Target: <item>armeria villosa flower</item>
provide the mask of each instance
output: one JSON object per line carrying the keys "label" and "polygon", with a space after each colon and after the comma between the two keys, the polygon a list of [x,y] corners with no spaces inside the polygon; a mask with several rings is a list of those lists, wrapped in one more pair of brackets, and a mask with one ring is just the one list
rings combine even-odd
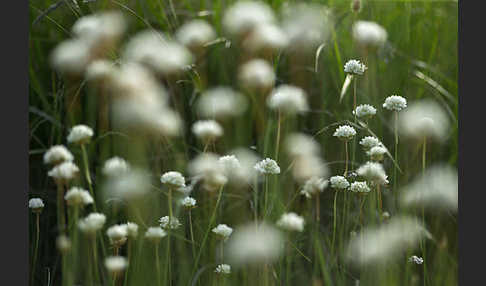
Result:
{"label": "armeria villosa flower", "polygon": [[310,199],[312,196],[321,192],[328,186],[329,182],[329,181],[322,178],[316,177],[312,177],[306,181],[302,189],[301,188],[300,194],[305,196],[306,198]]}
{"label": "armeria villosa flower", "polygon": [[385,29],[377,23],[369,21],[356,21],[353,25],[352,32],[353,38],[357,43],[358,45],[366,47],[380,47],[384,45],[387,39],[387,33]]}
{"label": "armeria villosa flower", "polygon": [[66,182],[71,180],[78,174],[79,170],[79,169],[73,162],[69,161],[65,161],[52,169],[48,172],[48,176],[52,177],[53,178],[58,182]]}
{"label": "armeria villosa flower", "polygon": [[78,226],[81,231],[88,234],[95,234],[96,232],[97,231],[102,229],[106,221],[106,217],[104,214],[100,213],[90,213],[89,215],[82,219],[78,222]]}
{"label": "armeria villosa flower", "polygon": [[229,7],[224,13],[222,23],[224,31],[233,37],[243,37],[257,27],[267,23],[275,23],[275,17],[272,9],[266,4],[262,2],[250,1],[240,1]]}
{"label": "armeria villosa flower", "polygon": [[77,206],[75,207],[91,204],[93,204],[94,201],[92,197],[88,191],[84,189],[77,187],[71,187],[66,193],[64,197],[64,198],[67,202],[68,205],[73,206]]}
{"label": "armeria villosa flower", "polygon": [[102,173],[107,176],[112,177],[122,176],[130,171],[130,166],[128,162],[127,162],[122,158],[116,156],[107,160],[106,160],[103,166]]}
{"label": "armeria villosa flower", "polygon": [[235,155],[229,155],[223,156],[219,158],[219,162],[223,169],[224,173],[232,187],[239,188],[244,188],[254,182],[257,175],[257,170],[254,169],[254,165],[261,159],[254,151],[244,148],[240,148],[235,149],[228,152]]}
{"label": "armeria villosa flower", "polygon": [[376,113],[376,109],[372,106],[368,104],[363,104],[358,106],[357,106],[353,113],[355,115],[359,118],[369,119],[375,115]]}
{"label": "armeria villosa flower", "polygon": [[285,48],[289,43],[288,37],[282,29],[278,26],[274,24],[270,23],[260,25],[256,26],[251,32],[245,39],[242,44],[244,48],[248,51],[252,53],[259,53],[257,52],[269,53],[276,52],[280,50]]}
{"label": "armeria villosa flower", "polygon": [[419,257],[415,255],[414,255],[410,257],[409,257],[408,261],[411,263],[417,264],[418,265],[423,264],[424,261],[423,258]]}
{"label": "armeria villosa flower", "polygon": [[135,223],[131,222],[128,222],[124,224],[121,225],[126,228],[127,236],[127,237],[132,238],[136,238],[138,235],[138,230],[139,226]]}
{"label": "armeria villosa flower", "polygon": [[338,175],[339,176],[332,176],[329,180],[330,183],[332,188],[337,189],[347,189],[350,185],[350,184],[346,178]]}
{"label": "armeria villosa flower", "polygon": [[167,232],[162,229],[161,227],[149,227],[145,233],[144,236],[146,239],[154,243],[158,243],[161,239],[167,235]]}
{"label": "armeria villosa flower", "polygon": [[183,175],[179,172],[174,171],[170,171],[163,174],[160,179],[162,184],[164,184],[168,186],[168,187],[172,189],[177,190],[186,186],[185,183],[185,179]]}
{"label": "armeria villosa flower", "polygon": [[271,174],[279,174],[280,172],[280,168],[277,163],[277,162],[272,159],[268,158],[265,158],[265,159],[255,164],[254,168],[261,174],[266,174],[264,175]]}
{"label": "armeria villosa flower", "polygon": [[128,234],[127,229],[125,225],[113,225],[107,229],[106,233],[110,241],[110,243],[116,247],[119,247],[125,243],[127,239]]}
{"label": "armeria villosa flower", "polygon": [[114,75],[115,77],[116,71],[117,71],[114,63],[108,60],[103,60],[99,59],[101,60],[96,60],[92,62],[87,66],[85,74],[85,78],[89,81],[96,81],[111,80]]}
{"label": "armeria villosa flower", "polygon": [[372,183],[381,185],[388,184],[387,176],[383,167],[382,164],[375,162],[367,162],[361,166],[356,170],[357,174],[365,178]]}
{"label": "armeria villosa flower", "polygon": [[120,273],[125,270],[128,265],[128,262],[126,258],[121,256],[110,256],[106,258],[105,259],[105,266],[110,273]]}
{"label": "armeria villosa flower", "polygon": [[50,58],[49,58],[51,66],[62,74],[70,76],[81,76],[84,72],[91,59],[91,54],[90,45],[84,40],[76,38],[77,39],[71,39],[64,41],[57,45],[50,55]]}
{"label": "armeria villosa flower", "polygon": [[206,190],[210,191],[214,191],[219,189],[226,184],[228,180],[225,174],[225,170],[219,161],[218,156],[212,153],[208,153],[206,152],[199,155],[189,163],[188,170],[190,175],[197,177],[203,180],[203,186]]}
{"label": "armeria villosa flower", "polygon": [[320,153],[320,145],[313,137],[303,133],[292,133],[287,136],[284,142],[284,146],[285,150],[292,160],[302,156],[314,156]]}
{"label": "armeria villosa flower", "polygon": [[295,231],[302,232],[304,229],[304,218],[292,212],[288,212],[290,213],[284,213],[277,222],[276,225],[283,229],[290,231]]}
{"label": "armeria villosa flower", "polygon": [[304,90],[298,87],[286,84],[282,84],[274,89],[271,93],[267,99],[267,106],[271,109],[277,110],[285,114],[293,114],[306,112],[309,109],[307,101],[306,94]]}
{"label": "armeria villosa flower", "polygon": [[371,191],[369,187],[365,181],[361,182],[360,181],[356,181],[352,183],[351,182],[350,188],[349,186],[350,191],[357,193],[366,194],[370,192]]}
{"label": "armeria villosa flower", "polygon": [[223,129],[219,123],[214,120],[200,120],[195,122],[192,126],[192,131],[197,138],[206,143],[215,140],[223,135]]}
{"label": "armeria villosa flower", "polygon": [[227,240],[232,233],[233,231],[233,229],[225,224],[219,224],[218,226],[212,229],[212,232],[216,234],[220,237],[225,240]]}
{"label": "armeria villosa flower", "polygon": [[82,125],[77,125],[72,128],[67,138],[68,143],[77,144],[81,145],[84,144],[89,143],[90,140],[93,135],[94,134],[92,129],[88,126],[84,125],[80,124]]}
{"label": "armeria villosa flower", "polygon": [[352,60],[347,61],[344,66],[344,71],[352,75],[361,75],[366,71],[367,67],[362,63],[358,60],[356,60],[352,59]]}
{"label": "armeria villosa flower", "polygon": [[56,238],[56,246],[59,251],[63,254],[65,254],[71,249],[71,245],[72,245],[71,241],[66,235],[62,234]]}
{"label": "armeria villosa flower", "polygon": [[238,77],[239,83],[242,88],[246,89],[250,92],[254,92],[263,93],[271,89],[274,85],[276,77],[274,71],[272,67],[267,61],[260,59],[254,59],[249,61],[244,64],[239,68]]}
{"label": "armeria villosa flower", "polygon": [[214,272],[216,273],[223,274],[230,274],[231,272],[231,266],[227,264],[219,264],[216,268]]}
{"label": "armeria villosa flower", "polygon": [[110,198],[114,197],[120,199],[129,199],[129,200],[141,197],[150,191],[151,187],[150,176],[146,170],[137,169],[133,169],[121,175],[114,177],[110,177],[104,185],[103,188],[105,197]]}
{"label": "armeria villosa flower", "polygon": [[407,107],[407,102],[405,98],[397,95],[391,95],[385,99],[385,101],[383,104],[383,108],[387,109],[391,111],[400,111]]}
{"label": "armeria villosa flower", "polygon": [[170,217],[170,219],[169,220],[169,216],[164,216],[159,219],[160,225],[163,229],[176,229],[180,227],[181,225],[177,217]]}
{"label": "armeria villosa flower", "polygon": [[373,146],[368,152],[367,150],[367,155],[369,155],[372,161],[382,161],[384,157],[384,154],[386,154],[387,150],[385,147],[381,146]]}
{"label": "armeria villosa flower", "polygon": [[369,150],[374,147],[377,146],[381,146],[382,144],[378,138],[371,136],[367,136],[363,138],[362,138],[359,144],[362,145],[365,150]]}
{"label": "armeria villosa flower", "polygon": [[247,99],[240,93],[233,90],[232,88],[224,86],[212,88],[202,93],[196,104],[197,110],[203,117],[210,118],[222,119],[239,116],[245,112],[248,106]]}
{"label": "armeria villosa flower", "polygon": [[195,199],[189,196],[184,198],[181,201],[181,205],[185,207],[187,209],[191,209],[196,207],[196,203],[197,203]]}
{"label": "armeria villosa flower", "polygon": [[302,156],[295,158],[294,163],[292,167],[292,174],[294,178],[298,183],[302,183],[308,180],[313,177],[327,177],[329,173],[329,170],[325,163],[323,159],[316,155],[309,155],[307,156]]}
{"label": "armeria villosa flower", "polygon": [[196,19],[183,24],[180,28],[176,31],[175,36],[178,42],[182,44],[194,52],[197,52],[204,48],[206,44],[212,41],[216,38],[216,33],[211,25],[204,20]]}
{"label": "armeria villosa flower", "polygon": [[44,153],[44,157],[43,158],[44,164],[46,164],[57,165],[66,161],[73,161],[74,158],[72,154],[65,146],[61,145],[56,145],[51,147],[50,147],[47,152]]}
{"label": "armeria villosa flower", "polygon": [[28,203],[28,207],[32,210],[32,212],[36,213],[40,213],[44,207],[44,204],[42,199],[40,198],[31,198]]}
{"label": "armeria villosa flower", "polygon": [[224,169],[225,174],[229,175],[228,176],[235,172],[240,168],[241,168],[241,165],[239,161],[236,157],[235,155],[227,155],[219,157],[219,161],[220,163]]}
{"label": "armeria villosa flower", "polygon": [[340,125],[335,131],[333,135],[334,136],[344,141],[348,141],[352,139],[356,134],[356,130],[352,127],[348,125]]}

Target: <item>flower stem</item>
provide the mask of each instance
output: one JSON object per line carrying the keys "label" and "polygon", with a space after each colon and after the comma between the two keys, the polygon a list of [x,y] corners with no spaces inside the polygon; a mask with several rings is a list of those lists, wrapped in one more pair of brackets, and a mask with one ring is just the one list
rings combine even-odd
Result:
{"label": "flower stem", "polygon": [[335,191],[333,207],[333,234],[331,247],[332,249],[332,253],[334,253],[334,249],[336,232],[337,216],[337,210],[336,206],[337,200],[338,191]]}
{"label": "flower stem", "polygon": [[93,198],[93,209],[96,213],[97,211],[96,204],[96,200],[93,189],[92,184],[92,182],[89,170],[89,165],[87,153],[85,146],[85,144],[81,144],[82,154],[83,158],[83,162],[85,171],[85,176],[88,183],[88,187],[91,195]]}
{"label": "flower stem", "polygon": [[395,129],[394,127],[395,142],[394,159],[396,164],[394,164],[394,175],[393,190],[395,191],[395,195],[397,194],[396,190],[397,176],[398,155],[398,115],[398,111],[395,111]]}
{"label": "flower stem", "polygon": [[189,210],[189,220],[190,232],[192,248],[193,255],[193,259],[196,258],[195,244],[193,231],[192,220],[191,210]]}
{"label": "flower stem", "polygon": [[64,234],[65,232],[65,220],[64,199],[64,192],[63,183],[61,182],[57,182],[57,208],[58,226],[58,230],[60,234]]}
{"label": "flower stem", "polygon": [[38,212],[36,212],[36,239],[34,251],[34,255],[32,265],[31,286],[32,285],[34,285],[35,270],[36,266],[38,251],[39,241],[40,229],[40,225],[39,221],[40,217],[40,213]]}
{"label": "flower stem", "polygon": [[280,111],[278,111],[278,115],[277,132],[276,145],[275,152],[275,156],[276,160],[278,160],[279,150],[280,139],[281,131],[281,115]]}
{"label": "flower stem", "polygon": [[348,150],[347,141],[344,142],[345,148],[345,168],[344,175],[342,176],[346,177],[348,169]]}
{"label": "flower stem", "polygon": [[155,246],[155,257],[156,269],[157,281],[157,285],[159,286],[161,285],[160,274],[160,265],[159,252],[158,248],[159,249],[158,243],[156,243]]}

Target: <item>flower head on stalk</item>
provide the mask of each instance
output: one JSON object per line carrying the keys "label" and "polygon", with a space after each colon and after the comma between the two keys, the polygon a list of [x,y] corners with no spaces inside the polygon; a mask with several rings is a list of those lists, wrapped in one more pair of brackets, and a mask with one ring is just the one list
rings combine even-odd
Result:
{"label": "flower head on stalk", "polygon": [[170,171],[165,173],[161,176],[161,183],[162,183],[166,185],[170,188],[175,190],[186,187],[185,183],[185,179],[183,175],[181,173],[174,171]]}
{"label": "flower head on stalk", "polygon": [[259,173],[264,174],[279,174],[280,172],[280,168],[277,163],[273,159],[267,158],[257,163],[254,167]]}
{"label": "flower head on stalk", "polygon": [[28,205],[32,212],[37,213],[41,213],[44,207],[44,204],[42,199],[38,198],[32,198],[31,200],[30,198]]}
{"label": "flower head on stalk", "polygon": [[44,153],[44,157],[43,158],[44,164],[57,165],[67,161],[73,161],[74,158],[71,152],[63,145],[56,145],[51,147],[50,147],[46,153]]}
{"label": "flower head on stalk", "polygon": [[158,243],[161,239],[167,235],[166,231],[165,231],[160,227],[149,227],[145,233],[144,237],[148,240],[154,243]]}
{"label": "flower head on stalk", "polygon": [[92,129],[88,126],[84,125],[75,125],[71,130],[67,138],[68,143],[74,144],[81,145],[89,143],[94,133]]}
{"label": "flower head on stalk", "polygon": [[84,206],[90,204],[92,204],[94,201],[92,197],[88,191],[78,187],[73,187],[67,191],[64,197],[64,198],[67,202],[68,205],[73,206]]}
{"label": "flower head on stalk", "polygon": [[191,197],[188,196],[188,197],[183,198],[181,201],[182,206],[187,209],[189,210],[195,208],[196,208],[196,203],[197,203],[195,199]]}
{"label": "flower head on stalk", "polygon": [[295,231],[302,232],[304,229],[304,225],[305,223],[304,218],[292,212],[288,212],[290,213],[284,213],[281,217],[277,222],[277,226],[288,231]]}
{"label": "flower head on stalk", "polygon": [[341,190],[347,189],[350,185],[347,179],[343,176],[334,176],[330,178],[330,183],[332,188],[337,189],[343,189]]}
{"label": "flower head on stalk", "polygon": [[218,226],[212,229],[213,234],[214,233],[220,237],[224,240],[227,240],[233,231],[233,229],[225,224],[219,224]]}
{"label": "flower head on stalk", "polygon": [[356,134],[356,130],[352,127],[348,125],[340,125],[335,131],[333,135],[341,140],[346,142],[352,139]]}
{"label": "flower head on stalk", "polygon": [[344,71],[352,75],[362,75],[365,71],[367,68],[365,65],[358,60],[353,59],[346,62],[346,64],[344,66]]}

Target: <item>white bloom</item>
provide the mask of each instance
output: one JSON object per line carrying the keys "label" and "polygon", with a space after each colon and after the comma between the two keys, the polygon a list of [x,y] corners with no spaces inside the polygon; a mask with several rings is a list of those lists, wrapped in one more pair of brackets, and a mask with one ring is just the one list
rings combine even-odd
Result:
{"label": "white bloom", "polygon": [[53,68],[57,70],[61,73],[71,75],[79,75],[83,74],[86,67],[89,63],[91,55],[90,54],[90,47],[86,41],[79,39],[71,39],[62,42],[56,46],[50,56],[50,62]]}
{"label": "white bloom", "polygon": [[443,108],[433,101],[429,100],[424,100],[414,103],[400,115],[398,124],[399,126],[399,132],[406,137],[418,140],[423,140],[424,137],[428,139],[435,139],[439,141],[445,140],[449,132],[450,122]]}
{"label": "white bloom", "polygon": [[249,32],[259,25],[275,22],[275,17],[271,8],[266,4],[262,2],[250,1],[241,1],[235,3],[226,10],[223,15],[222,24],[225,31],[232,36],[239,37]]}
{"label": "white bloom", "polygon": [[71,130],[67,138],[68,143],[81,144],[89,143],[90,140],[93,135],[94,134],[92,129],[88,126],[84,125],[75,125]]}
{"label": "white bloom", "polygon": [[372,162],[366,162],[365,164],[361,166],[356,170],[357,174],[376,184],[381,184],[379,185],[388,184],[387,176],[384,170],[382,165],[380,163]]}
{"label": "white bloom", "polygon": [[225,224],[219,224],[218,226],[212,229],[212,232],[220,236],[225,240],[229,238],[229,237],[233,231],[233,229]]}
{"label": "white bloom", "polygon": [[130,222],[126,222],[128,223],[121,225],[126,228],[127,236],[130,237],[134,238],[137,237],[138,233],[138,229],[139,227],[136,223]]}
{"label": "white bloom", "polygon": [[126,258],[119,256],[111,256],[106,258],[105,259],[105,266],[109,272],[114,273],[119,273],[125,270],[128,265],[128,262]]}
{"label": "white bloom", "polygon": [[282,233],[278,230],[271,226],[263,224],[256,226],[254,222],[249,224],[236,228],[233,235],[231,236],[226,244],[227,251],[223,252],[228,254],[228,260],[231,265],[258,264],[271,263],[279,258],[283,250],[283,240]]}
{"label": "white bloom", "polygon": [[106,221],[106,217],[104,214],[98,213],[90,213],[89,215],[79,221],[78,224],[79,229],[84,233],[93,234],[102,228]]}
{"label": "white bloom", "polygon": [[130,165],[123,159],[119,157],[115,156],[115,157],[109,159],[105,161],[102,171],[104,175],[111,177],[115,177],[126,174],[130,171]]}
{"label": "white bloom", "polygon": [[186,187],[185,186],[185,180],[184,176],[180,173],[175,171],[171,171],[163,174],[160,179],[162,184],[166,184],[169,188],[177,189]]}
{"label": "white bloom", "polygon": [[406,99],[400,96],[394,95],[393,95],[386,98],[384,104],[383,103],[383,108],[393,111],[400,111],[405,108],[407,107],[407,103]]}
{"label": "white bloom", "polygon": [[87,15],[80,18],[73,24],[72,31],[75,36],[89,42],[93,52],[102,52],[99,50],[106,50],[113,47],[126,30],[126,24],[122,13],[111,11],[100,13]]}
{"label": "white bloom", "polygon": [[415,255],[414,255],[410,257],[409,257],[408,261],[412,263],[419,264],[417,265],[423,264],[424,261],[423,258],[419,257]]}
{"label": "white bloom", "polygon": [[106,60],[95,60],[88,65],[86,69],[85,76],[87,80],[102,80],[110,78],[116,73],[116,69],[113,62]]}
{"label": "white bloom", "polygon": [[280,50],[284,48],[288,45],[289,41],[287,36],[281,28],[274,24],[264,24],[256,26],[243,43],[243,47],[249,51],[255,53],[261,51],[267,51],[274,52]]}
{"label": "white bloom", "polygon": [[334,176],[330,178],[330,183],[332,188],[339,189],[347,189],[350,185],[346,178],[342,176]]}
{"label": "white bloom", "polygon": [[348,125],[340,125],[335,131],[333,135],[333,136],[337,137],[342,140],[347,141],[352,139],[356,134],[356,130],[352,127]]}
{"label": "white bloom", "polygon": [[167,235],[166,231],[165,231],[160,227],[149,227],[145,233],[145,238],[155,243],[159,242],[160,240],[161,239]]}
{"label": "white bloom", "polygon": [[109,238],[111,243],[117,246],[119,246],[125,243],[128,235],[126,226],[124,225],[113,225],[107,229],[106,233]]}
{"label": "white bloom", "polygon": [[235,155],[224,156],[219,159],[220,164],[223,168],[225,176],[229,179],[229,183],[231,183],[233,187],[239,188],[246,187],[250,184],[253,183],[257,175],[257,171],[254,169],[254,165],[261,159],[253,151],[243,148],[238,148],[229,152]]}
{"label": "white bloom", "polygon": [[319,154],[320,148],[319,143],[310,136],[302,133],[292,133],[287,136],[284,143],[284,147],[289,156],[293,159],[303,156],[314,156]]}
{"label": "white bloom", "polygon": [[33,198],[29,200],[28,204],[29,208],[33,209],[33,211],[40,210],[45,207],[42,199],[38,198]]}
{"label": "white bloom", "polygon": [[175,37],[179,42],[187,47],[192,50],[197,50],[204,47],[204,45],[212,41],[216,38],[216,34],[212,26],[205,21],[197,19],[198,20],[193,20],[182,25],[176,32]]}
{"label": "white bloom", "polygon": [[352,112],[359,118],[370,118],[376,114],[376,109],[372,106],[367,104],[364,104],[357,106],[355,110]]}
{"label": "white bloom", "polygon": [[264,60],[260,59],[254,59],[249,61],[244,64],[239,68],[238,79],[241,87],[248,90],[252,92],[264,92],[272,88],[275,82],[276,77],[273,69],[271,65]]}
{"label": "white bloom", "polygon": [[56,145],[51,147],[50,147],[46,153],[44,153],[44,155],[43,160],[45,164],[49,164],[56,165],[66,161],[73,161],[74,158],[72,154],[65,146],[61,145]]}
{"label": "white bloom", "polygon": [[368,21],[358,21],[354,23],[352,30],[353,38],[359,45],[365,46],[380,47],[386,42],[387,38],[387,33],[385,29],[377,23]]}
{"label": "white bloom", "polygon": [[248,106],[247,99],[241,94],[228,87],[220,86],[208,90],[202,93],[196,104],[197,110],[203,117],[210,118],[220,118],[235,117],[244,113]]}
{"label": "white bloom", "polygon": [[349,188],[352,192],[361,193],[367,193],[371,191],[366,182],[362,181],[364,182],[354,181],[356,182],[351,183],[350,188]]}
{"label": "white bloom", "polygon": [[181,203],[184,207],[189,209],[192,208],[196,207],[196,200],[193,198],[188,196],[181,200]]}
{"label": "white bloom", "polygon": [[280,168],[277,163],[277,162],[272,159],[268,158],[265,158],[265,159],[255,164],[254,168],[261,174],[279,174],[280,172]]}
{"label": "white bloom", "polygon": [[238,159],[237,159],[235,155],[225,155],[227,156],[222,156],[219,158],[219,162],[223,168],[224,170],[225,175],[229,178],[236,174],[241,167],[241,165]]}
{"label": "white bloom", "polygon": [[322,191],[328,186],[329,182],[329,181],[322,178],[317,177],[313,177],[306,181],[301,191],[300,190],[300,194],[306,196],[306,198],[311,198],[313,194],[314,195],[320,192],[324,192]]}
{"label": "white bloom", "polygon": [[347,73],[355,75],[362,75],[365,71],[367,68],[365,65],[358,60],[356,60],[352,59],[345,63],[344,67],[344,71]]}
{"label": "white bloom", "polygon": [[359,144],[362,145],[365,150],[369,150],[372,148],[376,146],[380,146],[383,144],[375,137],[371,136],[367,136],[363,138],[362,138]]}
{"label": "white bloom", "polygon": [[390,213],[386,211],[385,210],[382,214],[383,219],[387,220],[388,219],[390,218]]}
{"label": "white bloom", "polygon": [[227,183],[227,178],[225,175],[225,171],[223,167],[220,163],[218,158],[219,157],[212,153],[203,153],[199,155],[189,163],[188,170],[191,175],[198,177],[203,179],[203,187],[209,191],[213,191],[217,190]]}
{"label": "white bloom", "polygon": [[53,177],[55,180],[60,181],[68,181],[72,179],[76,176],[79,171],[79,169],[73,162],[69,161],[66,161],[56,166],[48,172],[48,176]]}
{"label": "white bloom", "polygon": [[306,94],[304,90],[298,87],[290,85],[282,84],[274,89],[270,95],[267,99],[267,103],[268,107],[272,109],[276,109],[286,114],[290,114],[301,113],[307,111],[309,107],[307,101]]}
{"label": "white bloom", "polygon": [[62,253],[64,253],[68,252],[71,248],[71,241],[66,235],[62,234],[56,238],[56,246],[58,250]]}
{"label": "white bloom", "polygon": [[195,135],[197,137],[203,141],[205,142],[214,140],[219,137],[223,136],[223,129],[219,123],[213,120],[200,120],[196,122],[195,122],[192,127],[192,131]]}
{"label": "white bloom", "polygon": [[131,199],[143,196],[145,194],[151,189],[150,175],[146,171],[138,169],[134,169],[127,172],[122,175],[115,177],[109,177],[109,179],[104,186],[105,193],[103,194],[108,198],[114,197],[124,199]]}
{"label": "white bloom", "polygon": [[308,156],[301,156],[296,158],[292,167],[292,174],[296,181],[300,183],[304,182],[313,177],[328,177],[329,170],[325,163],[320,157],[313,155]]}
{"label": "white bloom", "polygon": [[214,272],[224,274],[229,274],[231,273],[231,269],[230,265],[226,264],[221,264],[217,266]]}
{"label": "white bloom", "polygon": [[169,220],[169,216],[164,216],[159,219],[160,224],[160,228],[161,227],[165,229],[176,229],[181,225],[177,217],[171,217]]}
{"label": "white bloom", "polygon": [[368,152],[367,150],[367,155],[369,155],[371,159],[375,161],[382,161],[385,153],[386,155],[387,149],[382,146],[373,146]]}
{"label": "white bloom", "polygon": [[78,187],[73,187],[67,191],[64,197],[65,201],[66,200],[68,205],[78,206],[89,205],[87,204],[92,204],[94,201],[92,197],[88,191]]}
{"label": "white bloom", "polygon": [[277,222],[277,226],[289,231],[295,231],[302,232],[304,228],[304,218],[292,212],[290,212],[282,215],[280,219]]}

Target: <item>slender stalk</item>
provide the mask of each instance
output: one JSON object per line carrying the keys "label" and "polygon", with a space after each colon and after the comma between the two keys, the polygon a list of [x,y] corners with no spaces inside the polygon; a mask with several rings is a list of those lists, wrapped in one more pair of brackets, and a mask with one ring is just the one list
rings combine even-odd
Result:
{"label": "slender stalk", "polygon": [[92,184],[92,182],[89,170],[89,164],[87,152],[85,146],[85,144],[81,144],[82,154],[83,158],[83,162],[85,171],[85,176],[88,183],[88,187],[91,195],[93,198],[93,209],[96,213],[97,211],[96,204],[96,200],[93,189]]}
{"label": "slender stalk", "polygon": [[366,196],[364,195],[362,195],[360,199],[361,200],[359,213],[360,217],[359,222],[360,220],[360,225],[362,228],[363,224],[363,207],[366,200]]}
{"label": "slender stalk", "polygon": [[333,234],[331,247],[332,249],[332,253],[334,253],[334,249],[336,232],[337,216],[337,207],[336,209],[337,197],[338,192],[336,189],[334,197],[333,210]]}
{"label": "slender stalk", "polygon": [[160,272],[160,266],[159,251],[159,247],[158,243],[159,242],[155,243],[155,259],[156,269],[157,281],[157,285],[159,286],[161,285]]}
{"label": "slender stalk", "polygon": [[[427,269],[426,260],[427,262],[426,253],[426,248],[424,239],[422,239],[421,244],[422,251],[422,255],[424,260],[424,267],[423,284],[426,285],[426,277]],[[426,160],[427,140],[425,136],[424,136],[423,140],[422,157],[422,174],[425,175],[426,164]],[[425,216],[424,207],[423,205],[421,209],[422,220],[422,224],[425,228]]]}
{"label": "slender stalk", "polygon": [[32,265],[31,284],[32,285],[34,285],[35,270],[37,261],[38,251],[39,244],[40,228],[40,214],[39,212],[35,212],[36,218],[36,238],[34,251],[34,255]]}
{"label": "slender stalk", "polygon": [[320,219],[320,193],[319,190],[316,194],[316,203],[315,201],[316,205],[316,222],[319,223]]}
{"label": "slender stalk", "polygon": [[[167,239],[166,259],[167,265],[166,271],[167,275],[167,280],[170,286],[171,282],[171,263],[170,242],[171,234],[168,230]],[[169,224],[168,222],[169,228],[170,228],[173,217],[172,202],[172,190],[173,189],[169,188],[168,193],[168,199],[169,219]]]}
{"label": "slender stalk", "polygon": [[[354,91],[353,106],[353,110],[356,111],[357,103],[357,78],[355,78],[353,82],[354,87]],[[354,118],[354,122],[357,123],[357,116],[355,111]]]}
{"label": "slender stalk", "polygon": [[377,184],[377,194],[379,206],[379,208],[380,222],[382,219],[382,209],[383,211],[382,204],[382,199],[381,195],[380,184]]}
{"label": "slender stalk", "polygon": [[393,188],[395,195],[397,194],[396,190],[397,176],[398,155],[398,111],[395,111],[395,126],[394,130],[395,136],[395,142],[394,159],[396,163],[395,165],[394,163],[394,177]]}
{"label": "slender stalk", "polygon": [[127,241],[127,258],[128,264],[127,268],[125,272],[124,278],[124,282],[123,285],[126,286],[128,282],[128,277],[131,264],[131,251],[132,253],[131,247],[132,241],[131,243],[131,238],[128,238]]}
{"label": "slender stalk", "polygon": [[279,148],[281,132],[281,115],[280,111],[278,111],[278,115],[277,132],[276,144],[275,153],[275,159],[278,160],[279,152]]}
{"label": "slender stalk", "polygon": [[345,168],[344,175],[342,176],[346,177],[348,169],[348,150],[347,141],[344,142],[345,148]]}
{"label": "slender stalk", "polygon": [[93,262],[93,268],[94,276],[93,278],[96,285],[99,280],[98,266],[97,251],[96,234],[93,234],[91,237],[92,252]]}
{"label": "slender stalk", "polygon": [[65,220],[64,199],[64,192],[63,183],[61,182],[57,182],[57,212],[58,226],[58,230],[60,234],[64,234],[65,232]]}
{"label": "slender stalk", "polygon": [[115,271],[113,274],[112,285],[115,286],[116,284],[117,274]]}
{"label": "slender stalk", "polygon": [[268,199],[268,184],[269,176],[267,175],[265,175],[265,191],[264,189],[265,194],[263,195],[265,195],[264,204],[264,216],[262,217],[266,218],[267,213]]}
{"label": "slender stalk", "polygon": [[192,246],[193,260],[196,256],[195,243],[194,238],[192,222],[192,219],[191,210],[188,211],[189,217],[189,224],[190,228],[191,244]]}

